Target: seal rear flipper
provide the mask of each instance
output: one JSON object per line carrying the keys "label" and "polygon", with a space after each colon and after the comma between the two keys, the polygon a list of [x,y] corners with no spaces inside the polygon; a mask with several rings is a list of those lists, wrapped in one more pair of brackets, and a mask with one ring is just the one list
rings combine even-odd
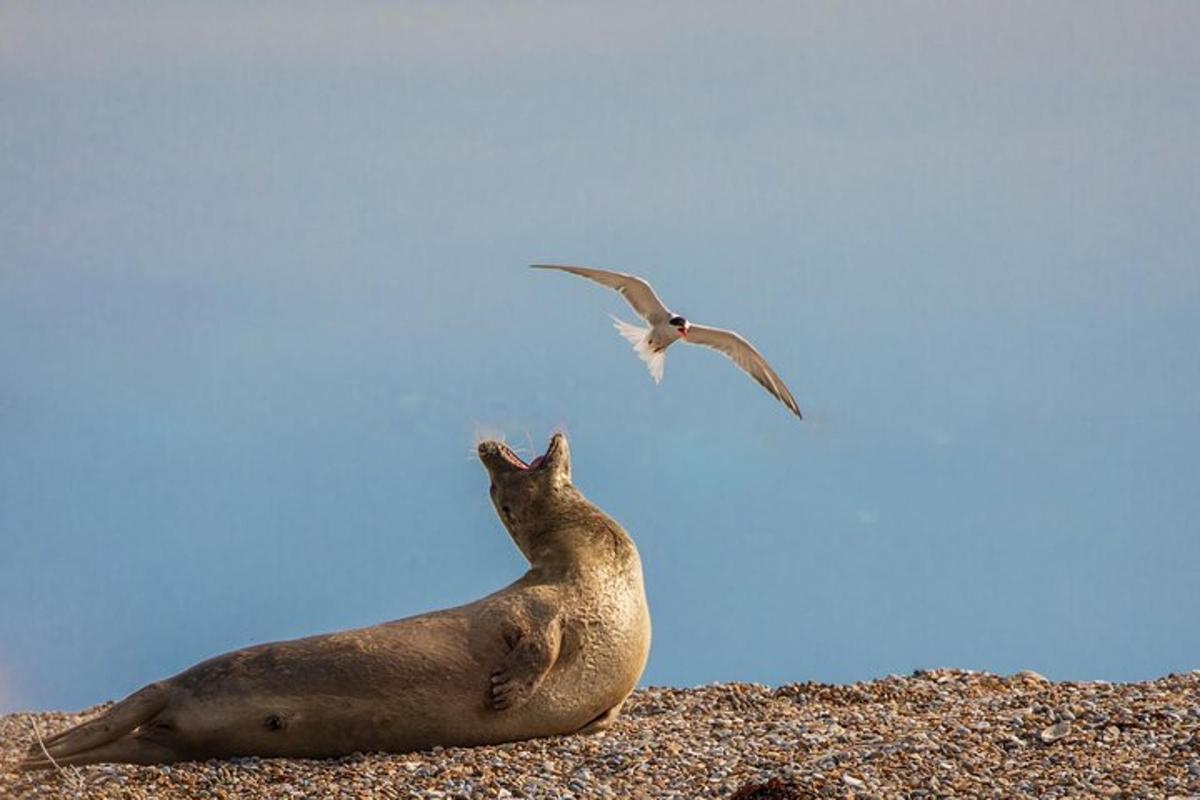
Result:
{"label": "seal rear flipper", "polygon": [[68,761],[73,756],[95,750],[120,739],[161,712],[167,704],[167,691],[161,684],[155,683],[143,688],[121,701],[98,717],[55,735],[41,743],[35,742],[30,746],[27,758],[28,762],[46,761],[50,767],[48,756],[61,763],[95,763]]}
{"label": "seal rear flipper", "polygon": [[180,755],[170,747],[134,734],[128,734],[116,740],[75,754],[47,759],[38,747],[40,758],[32,754],[17,764],[18,770],[31,771],[59,767],[106,763],[156,764],[173,762],[180,760]]}

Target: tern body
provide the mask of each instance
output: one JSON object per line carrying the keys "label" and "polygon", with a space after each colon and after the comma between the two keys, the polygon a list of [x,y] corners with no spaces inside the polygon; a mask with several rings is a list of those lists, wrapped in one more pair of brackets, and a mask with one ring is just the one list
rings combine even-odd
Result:
{"label": "tern body", "polygon": [[641,359],[646,363],[652,377],[656,383],[661,382],[664,373],[666,348],[685,336],[681,328],[666,322],[655,325],[648,329],[629,324],[613,316],[614,326],[620,334],[630,342]]}
{"label": "tern body", "polygon": [[637,355],[643,360],[656,383],[661,382],[664,373],[666,350],[679,339],[715,350],[726,356],[800,418],[800,409],[787,386],[758,351],[745,339],[734,331],[693,324],[669,310],[646,280],[629,274],[578,266],[538,264],[534,268],[559,270],[589,279],[618,292],[650,327],[645,328],[630,324],[614,316],[614,328],[632,344]]}

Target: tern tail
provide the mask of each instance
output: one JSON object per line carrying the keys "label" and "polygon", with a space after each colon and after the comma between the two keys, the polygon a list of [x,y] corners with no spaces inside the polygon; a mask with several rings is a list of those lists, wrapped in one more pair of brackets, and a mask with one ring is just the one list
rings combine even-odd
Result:
{"label": "tern tail", "polygon": [[632,344],[637,355],[646,365],[655,383],[660,383],[663,377],[665,365],[665,350],[656,351],[652,350],[648,343],[649,329],[636,326],[628,323],[612,315],[614,326],[620,335]]}

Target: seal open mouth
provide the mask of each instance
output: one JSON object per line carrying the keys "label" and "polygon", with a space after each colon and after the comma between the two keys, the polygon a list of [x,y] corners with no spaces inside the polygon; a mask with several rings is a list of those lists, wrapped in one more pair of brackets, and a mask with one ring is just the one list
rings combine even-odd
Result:
{"label": "seal open mouth", "polygon": [[480,448],[482,454],[486,449],[491,451],[509,465],[515,468],[526,471],[535,470],[543,466],[559,444],[561,436],[557,433],[551,440],[544,455],[539,455],[530,462],[526,462],[521,458],[508,446],[504,443],[499,441],[490,441],[481,443]]}
{"label": "seal open mouth", "polygon": [[522,459],[510,448],[505,444],[501,442],[496,442],[498,454],[509,463],[518,468],[524,470],[535,469],[543,463],[545,456],[537,456],[532,462],[527,463]]}

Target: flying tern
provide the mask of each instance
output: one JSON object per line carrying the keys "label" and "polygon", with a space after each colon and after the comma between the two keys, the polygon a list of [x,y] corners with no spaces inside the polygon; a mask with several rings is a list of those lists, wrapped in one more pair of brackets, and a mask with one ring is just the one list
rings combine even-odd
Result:
{"label": "flying tern", "polygon": [[616,330],[631,343],[657,384],[663,378],[667,348],[679,339],[718,351],[730,359],[798,417],[801,413],[796,401],[780,377],[756,349],[737,332],[694,324],[669,310],[646,280],[636,276],[612,271],[578,266],[535,264],[532,268],[559,270],[583,277],[617,291],[651,327],[642,328],[612,316]]}

